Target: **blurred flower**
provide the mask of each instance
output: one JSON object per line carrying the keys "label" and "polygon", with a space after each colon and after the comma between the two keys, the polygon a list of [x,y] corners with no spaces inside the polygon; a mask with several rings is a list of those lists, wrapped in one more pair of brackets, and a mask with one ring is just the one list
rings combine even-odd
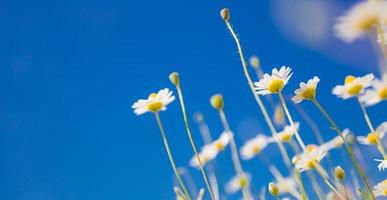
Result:
{"label": "blurred flower", "polygon": [[375,105],[376,104],[382,101],[387,99],[387,72],[383,75],[382,80],[380,80],[376,78],[373,81],[370,89],[366,90],[366,92],[360,98],[361,101],[367,106]]}
{"label": "blurred flower", "polygon": [[[333,149],[338,148],[342,146],[344,142],[341,136],[337,136],[332,139],[322,144],[320,147],[326,151],[329,151]],[[350,133],[349,129],[344,129],[342,132],[342,134],[345,140]]]}
{"label": "blurred flower", "polygon": [[295,166],[297,168],[302,172],[310,169],[314,169],[318,166],[320,161],[326,156],[326,152],[323,149],[317,148],[313,150],[311,150],[311,152],[308,151],[301,154],[298,161]]}
{"label": "blurred flower", "polygon": [[[217,156],[219,152],[213,144],[209,144],[204,146],[203,146],[199,154],[199,157],[202,164],[204,165],[208,162],[212,160]],[[193,167],[199,167],[199,163],[197,157],[194,155],[189,162],[190,166]]]}
{"label": "blurred flower", "polygon": [[280,195],[279,194],[279,189],[278,187],[275,183],[271,182],[270,182],[268,186],[268,189],[271,195],[276,196]]}
{"label": "blurred flower", "polygon": [[332,93],[343,99],[347,99],[362,94],[367,87],[371,86],[372,80],[374,79],[374,75],[372,74],[368,74],[362,77],[347,76],[345,79],[345,84],[343,85],[338,85],[333,88]]}
{"label": "blurred flower", "polygon": [[249,140],[241,147],[240,152],[242,159],[247,160],[251,159],[256,155],[260,153],[272,140],[266,136],[262,134],[258,134],[257,136]]}
{"label": "blurred flower", "polygon": [[336,166],[334,172],[335,172],[335,176],[339,181],[343,181],[345,177],[345,172],[342,168],[341,166]]}
{"label": "blurred flower", "polygon": [[148,97],[147,99],[140,99],[132,105],[132,109],[133,108],[136,115],[141,115],[147,112],[155,112],[164,111],[168,108],[165,107],[175,99],[176,98],[172,95],[172,91],[171,91],[167,88],[160,90],[157,94],[155,93],[151,93]]}
{"label": "blurred flower", "polygon": [[277,183],[279,190],[279,194],[292,193],[297,193],[296,187],[297,189],[297,184],[293,177],[287,177],[285,178],[279,179]]}
{"label": "blurred flower", "polygon": [[277,125],[283,125],[285,122],[285,118],[284,111],[281,105],[277,105],[275,108],[274,115],[274,120]]}
{"label": "blurred flower", "polygon": [[278,137],[281,141],[286,142],[290,142],[292,140],[294,133],[295,135],[296,130],[300,129],[299,128],[299,122],[295,122],[293,127],[290,125],[285,126],[283,130],[282,131],[278,133]]}
{"label": "blurred flower", "polygon": [[358,4],[351,8],[345,15],[338,18],[338,21],[334,28],[337,36],[338,37],[346,42],[351,42],[361,37],[374,28],[379,24],[380,24],[386,14],[387,6],[387,1],[366,1]]}
{"label": "blurred flower", "polygon": [[384,171],[385,168],[387,168],[387,160],[386,159],[382,160],[378,159],[373,159],[376,161],[380,162],[378,166],[379,171]]}
{"label": "blurred flower", "polygon": [[375,186],[374,186],[373,190],[374,188],[373,192],[375,196],[387,196],[387,179],[384,179],[384,180],[380,182]]}
{"label": "blurred flower", "polygon": [[235,175],[230,181],[226,183],[225,187],[225,191],[229,194],[232,194],[238,191],[243,188],[247,187],[249,183],[251,178],[249,174],[245,173],[241,175]]}
{"label": "blurred flower", "polygon": [[258,94],[263,95],[274,93],[278,93],[282,91],[283,87],[285,86],[292,75],[291,70],[291,68],[284,66],[282,66],[279,70],[275,68],[272,70],[272,74],[270,75],[266,73],[264,74],[263,79],[260,79],[259,82],[255,82],[254,84]]}
{"label": "blurred flower", "polygon": [[211,143],[211,144],[215,146],[215,147],[218,151],[222,151],[229,143],[233,136],[233,133],[231,132],[224,131],[220,136],[218,139]]}
{"label": "blurred flower", "polygon": [[382,140],[384,136],[387,131],[387,121],[380,124],[375,131],[375,133],[370,133],[366,136],[358,136],[357,139],[359,143],[366,145],[373,145],[377,144],[377,139]]}
{"label": "blurred flower", "polygon": [[252,56],[251,56],[249,60],[249,64],[255,69],[258,69],[260,66],[260,61],[258,57],[254,55]]}
{"label": "blurred flower", "polygon": [[299,103],[303,101],[304,100],[309,100],[315,98],[317,84],[319,83],[320,79],[316,76],[314,76],[313,79],[308,80],[308,81],[306,84],[303,82],[300,83],[300,88],[294,91],[295,95],[292,99],[293,102],[295,103]]}

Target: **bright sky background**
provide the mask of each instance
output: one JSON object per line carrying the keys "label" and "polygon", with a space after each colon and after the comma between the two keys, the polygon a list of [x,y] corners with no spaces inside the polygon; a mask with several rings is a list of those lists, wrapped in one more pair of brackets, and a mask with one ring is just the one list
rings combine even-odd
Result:
{"label": "bright sky background", "polygon": [[[130,107],[137,99],[147,97],[149,93],[165,87],[173,88],[168,79],[168,74],[173,71],[179,71],[189,115],[197,111],[203,112],[215,138],[223,131],[217,113],[209,106],[209,97],[215,93],[223,93],[225,100],[225,110],[239,146],[259,132],[269,133],[262,116],[247,86],[234,43],[219,15],[219,9],[229,7],[231,11],[231,21],[241,39],[246,57],[255,54],[261,58],[262,68],[267,71],[277,66],[288,65],[293,68],[294,74],[284,93],[291,94],[300,81],[305,81],[317,74],[322,79],[318,89],[318,97],[342,128],[347,127],[359,134],[367,134],[367,127],[354,100],[342,101],[330,94],[333,86],[342,82],[347,74],[362,75],[372,72],[378,76],[376,55],[371,43],[365,39],[350,45],[333,38],[333,20],[354,2],[319,1],[315,4],[297,4],[291,1],[254,1],[250,0],[214,1],[201,0],[195,1],[83,0],[49,1],[5,0],[0,3],[1,40],[0,67],[0,200],[76,200],[173,199],[173,176],[156,123],[151,114],[136,117]],[[178,166],[186,166],[192,154],[185,131],[178,102],[175,101],[161,114]],[[259,159],[243,163],[247,171],[253,173],[253,191],[257,192],[271,180],[271,176]],[[336,136],[317,110],[309,103],[301,104],[320,126],[325,140]],[[227,150],[218,157],[219,178],[223,183],[234,175]],[[375,126],[386,119],[386,103],[368,109]],[[273,145],[263,155],[284,170],[277,151]],[[301,134],[309,144],[316,141],[308,126],[301,120]],[[363,148],[367,153],[372,176],[376,174],[376,163],[370,161],[379,155],[370,148]],[[202,144],[197,128],[191,119],[191,126],[198,144]],[[199,187],[204,185],[196,169],[191,171]],[[340,163],[346,162],[338,152],[333,159]],[[241,194],[235,194],[232,199],[237,199]]]}

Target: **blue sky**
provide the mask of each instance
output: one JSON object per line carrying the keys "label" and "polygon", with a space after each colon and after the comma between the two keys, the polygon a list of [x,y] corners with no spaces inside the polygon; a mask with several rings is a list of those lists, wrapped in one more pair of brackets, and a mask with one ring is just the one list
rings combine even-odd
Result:
{"label": "blue sky", "polygon": [[[290,94],[300,81],[305,81],[317,74],[321,79],[317,96],[338,121],[340,127],[348,127],[360,134],[367,132],[367,127],[354,100],[342,101],[330,94],[331,88],[342,81],[347,74],[361,75],[372,72],[378,75],[376,55],[369,41],[364,39],[348,46],[332,36],[332,17],[340,14],[354,2],[341,2],[327,1],[330,15],[326,17],[329,27],[321,31],[326,35],[322,38],[315,36],[322,32],[308,32],[312,39],[304,41],[306,37],[286,21],[289,17],[278,8],[280,1],[185,1],[87,0],[49,1],[10,1],[0,1],[0,19],[3,29],[0,33],[2,44],[0,50],[0,161],[0,199],[8,200],[127,199],[173,199],[173,177],[153,115],[135,116],[129,106],[139,98],[144,98],[150,93],[165,87],[173,88],[168,79],[168,74],[173,71],[179,71],[189,115],[197,111],[203,112],[215,137],[223,131],[216,113],[209,105],[209,97],[215,93],[223,93],[225,100],[225,110],[239,145],[259,132],[269,134],[244,78],[234,43],[219,15],[219,10],[225,6],[231,9],[232,23],[241,39],[247,57],[254,54],[261,58],[262,68],[267,71],[276,66],[288,65],[293,68],[294,74],[284,93]],[[177,101],[168,106],[168,111],[161,114],[178,166],[186,166],[192,154]],[[243,163],[252,174],[256,192],[270,180],[270,175],[259,160]],[[335,136],[328,128],[327,123],[312,105],[305,103],[304,107],[320,125],[325,139]],[[226,152],[219,159],[220,180],[225,181],[234,175]],[[386,119],[386,114],[378,111],[386,108],[385,103],[368,109],[376,125]],[[316,142],[307,125],[301,125],[302,133],[308,143]],[[264,154],[282,168],[278,153],[273,149]],[[191,170],[192,175],[197,181],[199,186],[204,186],[197,170]],[[192,129],[198,144],[202,144],[196,127],[191,119]],[[302,30],[315,30],[314,21],[309,21]],[[298,15],[297,22],[306,18]]]}

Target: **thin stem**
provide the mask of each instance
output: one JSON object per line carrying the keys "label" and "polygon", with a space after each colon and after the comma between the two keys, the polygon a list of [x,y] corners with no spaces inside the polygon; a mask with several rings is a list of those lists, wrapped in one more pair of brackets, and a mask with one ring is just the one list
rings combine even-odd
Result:
{"label": "thin stem", "polygon": [[290,123],[290,124],[294,129],[295,130],[295,134],[297,141],[301,147],[303,151],[304,151],[306,147],[299,134],[297,129],[295,128],[293,127],[295,127],[294,123],[287,106],[283,96],[281,92],[279,92],[278,95],[279,97],[285,112],[288,119]]}
{"label": "thin stem", "polygon": [[251,91],[253,94],[259,106],[261,111],[264,116],[265,120],[269,127],[273,137],[275,140],[279,148],[283,160],[290,171],[292,170],[290,159],[288,154],[283,144],[278,138],[277,132],[265,107],[262,101],[256,92],[254,88],[254,85],[252,80],[248,72],[246,63],[244,57],[241,45],[238,38],[233,29],[229,21],[225,19],[225,22],[236,43],[241,62],[244,73]]}
{"label": "thin stem", "polygon": [[352,147],[348,144],[340,130],[335,123],[328,113],[325,110],[319,103],[315,97],[312,101],[314,104],[320,111],[325,117],[328,120],[332,127],[342,139],[345,147],[350,156],[351,159],[355,167],[362,179],[362,180],[366,186],[367,189],[371,196],[373,200],[375,200],[375,196],[374,195],[371,187],[367,179],[363,170],[359,164],[353,152],[353,151]]}
{"label": "thin stem", "polygon": [[[242,177],[244,173],[240,160],[237,147],[233,136],[231,134],[231,130],[223,109],[219,109],[218,111],[219,111],[220,118],[224,127],[225,131],[229,134],[230,140],[230,144],[232,157],[232,161],[235,169],[239,177]],[[248,188],[249,186],[249,184],[247,184],[247,187],[243,187],[242,190],[244,198],[244,199],[248,200],[250,199],[249,196],[250,193]]]}
{"label": "thin stem", "polygon": [[300,199],[302,200],[306,200],[308,199],[305,189],[302,179],[299,169],[295,168],[294,169],[295,173],[298,181],[298,183],[300,187],[301,197]]}
{"label": "thin stem", "polygon": [[172,155],[170,149],[162,123],[158,113],[156,111],[155,116],[156,120],[160,130],[163,140],[167,153],[175,175],[179,183],[182,188],[186,198],[189,200],[191,200],[192,199],[181,177],[178,171],[176,166]]}
{"label": "thin stem", "polygon": [[368,113],[365,108],[363,103],[360,101],[359,97],[357,98],[364,116],[366,122],[372,134],[374,134],[376,135],[375,139],[376,138],[377,147],[380,152],[385,160],[386,158],[387,160],[387,154],[386,156],[385,150],[382,144],[378,135],[379,134],[375,132],[374,126],[373,126],[368,114]]}
{"label": "thin stem", "polygon": [[345,181],[341,181],[341,185],[342,184],[345,195],[346,198],[344,199],[349,200],[349,197],[347,188],[345,183],[343,182]]}
{"label": "thin stem", "polygon": [[341,193],[337,191],[335,187],[331,184],[327,178],[324,178],[324,181],[332,191],[336,193],[341,199],[345,199],[345,198]]}
{"label": "thin stem", "polygon": [[203,165],[200,159],[195,143],[193,139],[192,134],[190,130],[187,118],[185,106],[182,91],[179,83],[176,86],[177,89],[180,102],[184,120],[185,126],[190,142],[195,155],[197,159],[199,164],[200,170],[202,174],[204,181],[209,192],[212,200],[215,200],[214,194],[211,186],[209,183],[206,173],[204,170]]}

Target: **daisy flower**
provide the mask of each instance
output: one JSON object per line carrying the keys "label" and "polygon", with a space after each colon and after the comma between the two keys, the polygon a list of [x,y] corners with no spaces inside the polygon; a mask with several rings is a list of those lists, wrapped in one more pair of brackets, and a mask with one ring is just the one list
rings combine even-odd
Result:
{"label": "daisy flower", "polygon": [[246,142],[242,147],[241,146],[240,152],[242,159],[246,160],[250,160],[251,159],[256,155],[260,153],[271,141],[272,143],[271,139],[266,136],[262,134],[260,134]]}
{"label": "daisy flower", "polygon": [[384,180],[380,182],[375,186],[374,186],[373,190],[374,188],[373,192],[376,197],[381,196],[385,196],[383,197],[387,196],[387,179],[384,179]]}
{"label": "daisy flower", "polygon": [[382,160],[378,159],[373,159],[376,161],[380,162],[378,166],[379,171],[384,171],[385,168],[387,168],[387,160],[386,159]]}
{"label": "daisy flower", "polygon": [[362,77],[347,76],[345,79],[345,84],[343,85],[338,85],[333,88],[332,93],[343,99],[347,99],[362,94],[367,87],[371,86],[374,76],[373,74],[368,74]]}
{"label": "daisy flower", "polygon": [[160,111],[164,111],[168,108],[166,106],[174,100],[176,98],[172,95],[172,91],[171,91],[167,88],[161,90],[157,93],[151,93],[148,97],[147,99],[140,99],[132,105],[133,110],[134,108],[134,113],[137,115],[141,115],[147,112],[153,112],[155,113]]}
{"label": "daisy flower", "polygon": [[294,91],[295,95],[292,99],[293,102],[295,103],[299,103],[303,101],[304,100],[310,100],[315,98],[317,84],[319,83],[320,79],[316,76],[314,76],[313,79],[308,80],[308,82],[307,83],[301,82],[299,86],[300,86],[300,88]]}
{"label": "daisy flower", "polygon": [[279,70],[276,68],[273,69],[271,75],[265,73],[262,79],[259,80],[259,82],[255,82],[254,84],[258,94],[263,95],[274,93],[278,93],[281,92],[284,87],[285,86],[292,75],[291,70],[291,68],[284,66],[282,66]]}
{"label": "daisy flower", "polygon": [[231,132],[224,131],[220,136],[218,139],[211,143],[218,151],[222,151],[229,143],[233,136],[233,133]]}
{"label": "daisy flower", "polygon": [[294,133],[295,135],[296,130],[300,129],[299,128],[299,122],[295,122],[293,127],[290,125],[285,126],[283,130],[277,134],[277,135],[279,139],[280,140],[284,142],[290,142],[292,140]]}
{"label": "daisy flower", "polygon": [[316,148],[310,152],[305,152],[299,156],[299,159],[295,166],[297,168],[302,172],[307,170],[314,169],[317,167],[318,167],[319,163],[326,155],[326,151],[320,148]]}
{"label": "daisy flower", "polygon": [[243,188],[247,187],[249,184],[251,178],[250,174],[245,173],[241,175],[235,175],[230,181],[226,183],[225,187],[225,191],[229,194],[231,194],[235,193]]}
{"label": "daisy flower", "polygon": [[[325,150],[325,151],[329,151],[333,149],[340,148],[344,143],[343,138],[342,140],[341,136],[337,136],[332,139],[326,142],[321,145],[321,148]],[[349,129],[344,129],[342,132],[342,134],[345,140],[350,133]]]}
{"label": "daisy flower", "polygon": [[375,133],[370,133],[366,136],[358,136],[357,139],[359,143],[366,145],[376,145],[377,143],[377,139],[382,140],[384,136],[387,131],[387,121],[379,125],[375,131]]}
{"label": "daisy flower", "polygon": [[284,111],[281,105],[277,105],[275,108],[274,115],[273,117],[274,121],[277,125],[281,125],[285,124],[285,118]]}
{"label": "daisy flower", "polygon": [[[203,146],[199,154],[198,153],[202,165],[204,165],[208,162],[212,160],[217,156],[219,152],[214,145],[210,144]],[[195,167],[199,168],[200,166],[197,157],[194,155],[189,162],[189,163],[191,167]]]}
{"label": "daisy flower", "polygon": [[338,18],[337,23],[334,28],[336,33],[336,36],[346,42],[351,42],[361,37],[370,31],[374,28],[379,24],[380,24],[383,19],[385,11],[387,7],[387,1],[367,1],[358,4],[351,8],[345,15]]}
{"label": "daisy flower", "polygon": [[385,73],[382,78],[382,80],[376,79],[372,82],[371,88],[367,90],[366,91],[360,98],[360,101],[366,105],[367,106],[375,105],[376,104],[384,100],[387,100],[387,73]]}

